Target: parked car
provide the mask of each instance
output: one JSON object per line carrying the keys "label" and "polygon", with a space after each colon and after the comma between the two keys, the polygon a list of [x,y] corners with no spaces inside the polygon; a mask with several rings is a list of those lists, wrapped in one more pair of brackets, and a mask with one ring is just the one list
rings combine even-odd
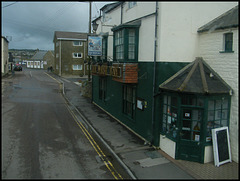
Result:
{"label": "parked car", "polygon": [[14,67],[14,71],[22,71],[22,66],[20,65],[18,65]]}

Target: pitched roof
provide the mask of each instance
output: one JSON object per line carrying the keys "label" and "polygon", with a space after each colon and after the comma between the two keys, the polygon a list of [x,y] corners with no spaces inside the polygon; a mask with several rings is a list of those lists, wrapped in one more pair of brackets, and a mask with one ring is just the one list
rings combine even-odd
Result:
{"label": "pitched roof", "polygon": [[123,3],[124,2],[118,1],[120,2],[116,2],[104,5],[100,10],[103,11],[107,12],[106,13],[110,11],[119,6],[119,5]]}
{"label": "pitched roof", "polygon": [[237,6],[233,8],[216,18],[203,26],[198,29],[198,32],[212,31],[220,29],[224,29],[229,28],[238,27],[239,24],[238,19],[238,4]]}
{"label": "pitched roof", "polygon": [[228,93],[231,95],[233,90],[201,57],[197,57],[195,61],[189,64],[182,69],[174,75],[168,79],[159,86],[160,89],[163,89],[173,91],[189,93],[209,94],[213,94]]}
{"label": "pitched roof", "polygon": [[46,51],[39,51],[30,59],[33,60],[43,60],[44,55],[48,52]]}
{"label": "pitched roof", "polygon": [[88,33],[74,32],[67,32],[59,31],[55,31],[54,36],[54,40],[53,40],[54,42],[55,38],[58,39],[74,40],[87,40]]}

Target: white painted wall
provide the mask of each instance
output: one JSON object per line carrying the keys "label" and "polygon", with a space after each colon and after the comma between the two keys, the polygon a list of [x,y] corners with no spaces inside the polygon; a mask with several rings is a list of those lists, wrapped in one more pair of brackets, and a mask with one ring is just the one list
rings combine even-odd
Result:
{"label": "white painted wall", "polygon": [[231,102],[230,127],[229,125],[230,142],[232,158],[235,162],[238,162],[238,150],[239,122],[239,118],[238,93],[239,92],[238,85],[238,64],[238,45],[239,41],[238,36],[238,29],[232,29],[231,32],[233,32],[233,49],[234,53],[219,53],[220,50],[222,52],[224,43],[223,42],[223,34],[229,32],[229,28],[228,30],[221,31],[217,31],[210,33],[199,33],[199,53],[202,58],[212,67],[233,90],[234,92],[232,96]]}
{"label": "white painted wall", "polygon": [[170,156],[175,159],[176,145],[177,144],[173,141],[169,139],[165,136],[160,134],[160,146],[161,150],[162,150]]}
{"label": "white painted wall", "polygon": [[5,39],[5,38],[2,37],[1,40],[2,41],[1,44],[1,70],[3,74],[8,73],[8,43]]}
{"label": "white painted wall", "polygon": [[159,19],[158,23],[159,25],[158,50],[157,59],[162,61],[183,62],[193,62],[198,55],[198,36],[197,29],[239,4],[236,2],[163,2],[159,4]]}

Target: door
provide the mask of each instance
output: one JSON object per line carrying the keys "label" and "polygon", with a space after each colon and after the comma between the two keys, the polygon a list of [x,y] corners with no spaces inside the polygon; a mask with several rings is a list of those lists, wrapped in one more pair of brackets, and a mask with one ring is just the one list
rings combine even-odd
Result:
{"label": "door", "polygon": [[181,108],[181,115],[179,131],[179,138],[177,144],[177,146],[176,159],[180,159],[185,160],[198,162],[203,163],[204,159],[202,139],[203,138],[202,133],[203,132],[201,128],[202,128],[203,116],[203,109],[193,108],[183,107],[185,108]]}

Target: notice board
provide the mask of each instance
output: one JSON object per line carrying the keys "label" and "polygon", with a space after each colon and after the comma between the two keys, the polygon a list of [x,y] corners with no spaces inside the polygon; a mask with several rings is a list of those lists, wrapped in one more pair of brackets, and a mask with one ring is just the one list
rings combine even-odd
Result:
{"label": "notice board", "polygon": [[214,162],[215,166],[219,167],[219,165],[229,162],[231,162],[231,154],[230,147],[229,136],[228,127],[222,127],[220,128],[212,129],[212,136],[213,146],[214,158]]}

